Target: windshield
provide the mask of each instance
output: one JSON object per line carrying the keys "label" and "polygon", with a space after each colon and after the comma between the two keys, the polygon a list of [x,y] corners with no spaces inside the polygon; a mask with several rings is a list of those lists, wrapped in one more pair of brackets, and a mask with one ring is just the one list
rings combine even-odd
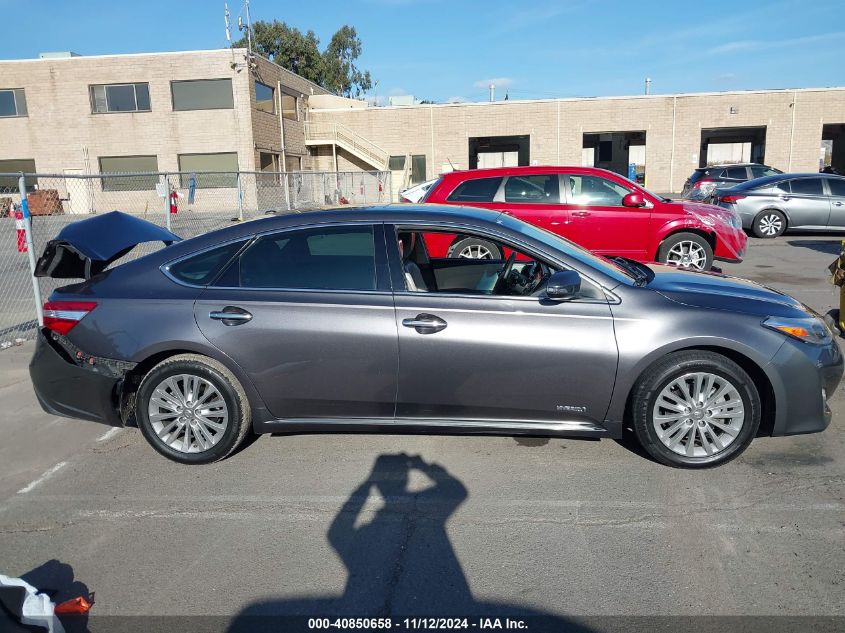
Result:
{"label": "windshield", "polygon": [[637,281],[638,277],[635,273],[613,261],[596,255],[580,246],[560,236],[507,215],[501,214],[498,221],[505,227],[519,232],[546,245],[555,250],[559,251],[576,260],[589,266],[622,283],[629,283],[633,280]]}

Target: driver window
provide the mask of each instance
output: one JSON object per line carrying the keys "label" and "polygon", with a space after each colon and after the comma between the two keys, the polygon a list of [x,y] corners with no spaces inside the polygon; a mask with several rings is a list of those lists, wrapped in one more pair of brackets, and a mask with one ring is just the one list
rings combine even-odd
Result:
{"label": "driver window", "polygon": [[[493,296],[541,296],[549,278],[557,269],[527,253],[512,249],[507,245],[484,236],[429,231],[421,232],[398,228],[397,247],[402,260],[402,270],[406,290],[411,292]],[[584,298],[604,297],[601,291],[586,280],[583,284]]]}
{"label": "driver window", "polygon": [[590,175],[566,175],[565,178],[568,183],[570,195],[569,199],[571,204],[587,206],[622,206],[622,199],[631,191],[616,183],[601,177]]}

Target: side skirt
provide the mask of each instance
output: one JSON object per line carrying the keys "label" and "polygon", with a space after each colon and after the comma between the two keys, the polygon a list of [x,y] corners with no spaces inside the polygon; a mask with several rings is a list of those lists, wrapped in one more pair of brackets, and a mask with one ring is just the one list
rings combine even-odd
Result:
{"label": "side skirt", "polygon": [[558,437],[611,438],[615,436],[609,430],[593,423],[577,421],[556,421],[552,422],[534,421],[467,420],[387,418],[366,419],[362,418],[300,418],[296,419],[281,419],[265,422],[254,422],[256,433],[291,434],[334,433],[426,434],[431,435],[500,435],[504,436],[519,435]]}

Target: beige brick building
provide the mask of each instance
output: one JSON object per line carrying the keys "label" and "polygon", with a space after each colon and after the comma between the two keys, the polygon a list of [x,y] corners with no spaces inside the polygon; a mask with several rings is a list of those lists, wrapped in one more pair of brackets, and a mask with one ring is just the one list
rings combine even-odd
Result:
{"label": "beige brick building", "polygon": [[[305,111],[309,95],[327,93],[324,89],[257,56],[249,68],[245,49],[220,50],[128,55],[84,56],[67,55],[34,60],[0,61],[0,172],[21,170],[60,174],[67,172],[144,171],[150,168],[159,171],[192,171],[206,165],[223,169],[259,170],[311,168],[304,140]],[[113,161],[108,159],[144,157],[140,160]]]}
{"label": "beige brick building", "polygon": [[845,171],[845,88],[836,88],[669,95],[379,107],[330,95],[324,89],[257,56],[250,63],[243,48],[154,54],[52,57],[35,60],[0,61],[0,172],[27,171],[61,174],[143,171],[199,171],[392,170],[394,190],[405,183],[423,181],[449,169],[506,164],[597,165],[627,174],[631,163],[648,187],[656,191],[678,191],[694,168],[719,159],[760,161],[786,171],[817,171],[823,155],[838,168]]}
{"label": "beige brick building", "polygon": [[[428,179],[449,168],[471,168],[483,165],[508,164],[509,156],[514,164],[595,165],[626,173],[629,159],[636,164],[648,187],[656,191],[679,191],[694,169],[722,156],[739,160],[762,162],[785,171],[804,172],[819,171],[823,141],[828,140],[828,161],[845,173],[845,88],[811,89],[567,99],[380,107],[311,108],[308,116],[312,124],[339,123],[386,150],[394,166],[402,164],[401,156],[419,156],[417,163]],[[360,160],[340,150],[338,163],[341,168],[359,166]],[[330,158],[324,150],[316,160],[317,167],[329,168]]]}

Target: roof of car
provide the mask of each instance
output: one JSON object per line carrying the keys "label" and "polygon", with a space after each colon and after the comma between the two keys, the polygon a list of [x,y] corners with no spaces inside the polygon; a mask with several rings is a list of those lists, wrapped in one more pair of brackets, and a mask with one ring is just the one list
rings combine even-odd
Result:
{"label": "roof of car", "polygon": [[845,179],[845,177],[834,174],[826,174],[815,172],[807,173],[788,173],[776,174],[746,181],[735,186],[734,188],[741,189],[754,189],[767,184],[787,180],[810,178],[824,178]]}
{"label": "roof of car", "polygon": [[719,169],[733,167],[743,167],[756,166],[769,167],[760,163],[729,163],[727,164],[718,164],[710,165],[703,167],[696,168],[696,171],[705,171],[709,169]]}
{"label": "roof of car", "polygon": [[528,166],[486,168],[467,170],[456,170],[444,173],[442,177],[446,178],[491,177],[521,175],[523,174],[530,175],[565,172],[568,173],[586,173],[593,174],[600,173],[607,174],[618,177],[618,173],[600,168],[592,167],[561,165],[536,165]]}

